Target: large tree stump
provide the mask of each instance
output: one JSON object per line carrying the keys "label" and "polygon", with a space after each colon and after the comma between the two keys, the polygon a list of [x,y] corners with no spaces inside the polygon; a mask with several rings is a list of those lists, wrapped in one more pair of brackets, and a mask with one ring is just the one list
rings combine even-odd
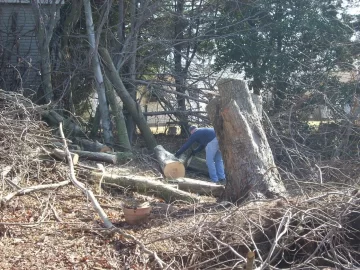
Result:
{"label": "large tree stump", "polygon": [[180,178],[185,176],[185,168],[183,164],[171,153],[167,151],[160,145],[159,145],[154,148],[154,152],[165,177],[173,179]]}
{"label": "large tree stump", "polygon": [[272,152],[270,148],[264,131],[261,124],[259,115],[253,102],[248,88],[246,82],[237,80],[226,79],[220,81],[218,85],[220,96],[212,100],[207,107],[208,114],[213,124],[218,138],[224,161],[227,180],[227,185],[225,191],[225,196],[227,200],[237,201],[246,198],[250,193],[256,197],[273,197],[278,194],[285,195],[286,191],[274,162]]}

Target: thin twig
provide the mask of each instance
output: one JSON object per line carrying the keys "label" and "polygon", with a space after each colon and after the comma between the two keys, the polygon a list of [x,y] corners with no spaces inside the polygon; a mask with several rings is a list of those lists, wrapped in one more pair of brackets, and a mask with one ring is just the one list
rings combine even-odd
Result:
{"label": "thin twig", "polygon": [[59,131],[63,140],[64,146],[64,150],[66,153],[68,158],[68,162],[70,169],[70,178],[74,185],[83,191],[87,197],[91,200],[93,206],[98,213],[100,217],[103,221],[106,228],[111,230],[113,232],[117,232],[127,238],[132,240],[146,253],[154,257],[160,268],[163,269],[167,265],[158,257],[157,253],[150,250],[140,241],[135,237],[131,235],[126,233],[122,230],[114,226],[109,219],[106,214],[101,207],[91,190],[86,189],[83,184],[76,179],[74,167],[73,162],[72,164],[71,154],[67,146],[66,140],[63,131],[62,126],[62,122],[59,125]]}

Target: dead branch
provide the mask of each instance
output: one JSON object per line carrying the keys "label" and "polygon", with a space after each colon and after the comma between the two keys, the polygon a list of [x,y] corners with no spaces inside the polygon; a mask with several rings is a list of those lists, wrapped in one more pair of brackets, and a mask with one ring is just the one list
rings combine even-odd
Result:
{"label": "dead branch", "polygon": [[64,181],[54,184],[40,185],[23,188],[11,193],[10,193],[4,197],[0,200],[2,206],[8,203],[13,197],[18,196],[24,195],[29,193],[38,191],[42,190],[53,189],[64,186],[70,183],[70,181]]}
{"label": "dead branch", "polygon": [[154,257],[159,266],[163,269],[167,265],[157,256],[156,252],[154,252],[145,247],[145,245],[135,237],[131,235],[126,233],[122,230],[114,226],[111,222],[106,214],[101,207],[91,190],[86,189],[83,184],[76,179],[74,167],[73,162],[72,164],[71,154],[67,147],[67,145],[64,134],[62,128],[62,123],[59,124],[59,129],[61,136],[63,139],[65,152],[67,153],[68,161],[70,169],[70,178],[72,183],[78,188],[83,191],[85,195],[89,198],[92,203],[94,208],[97,212],[104,223],[106,228],[119,233],[125,237],[134,241],[138,245],[139,245],[144,252]]}

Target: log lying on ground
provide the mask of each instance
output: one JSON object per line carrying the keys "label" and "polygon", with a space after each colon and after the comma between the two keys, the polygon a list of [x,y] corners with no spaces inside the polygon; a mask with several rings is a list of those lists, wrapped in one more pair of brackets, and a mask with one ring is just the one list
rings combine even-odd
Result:
{"label": "log lying on ground", "polygon": [[80,158],[89,159],[87,160],[97,161],[115,164],[126,162],[133,157],[132,153],[130,152],[116,152],[113,154],[104,153],[98,152],[92,152],[86,151],[72,150],[72,152],[78,154]]}
{"label": "log lying on ground", "polygon": [[178,184],[178,189],[202,195],[214,196],[217,197],[222,195],[225,189],[225,187],[224,186],[215,184],[215,183],[198,180],[189,178],[179,178],[177,179],[169,180],[169,183],[174,183]]}
{"label": "log lying on ground", "polygon": [[195,156],[192,156],[188,161],[187,166],[186,168],[193,171],[200,173],[207,176],[209,175],[208,170],[208,168],[206,164],[206,160]]}
{"label": "log lying on ground", "polygon": [[[80,146],[75,144],[70,144],[69,142],[68,147],[68,148],[70,151],[75,150],[81,150]],[[62,149],[63,147],[63,143],[54,141],[54,143],[53,141],[50,145],[53,147],[59,148]]]}
{"label": "log lying on ground", "polygon": [[179,161],[185,166],[186,170],[191,170],[197,173],[199,173],[206,176],[209,176],[207,164],[206,166],[206,160],[193,155],[192,156],[190,151],[187,151],[179,157]]}
{"label": "log lying on ground", "polygon": [[116,184],[125,187],[130,187],[138,192],[147,194],[152,193],[168,202],[173,202],[178,200],[190,202],[199,202],[199,197],[193,194],[180,190],[156,180],[151,180],[147,177],[139,176],[122,176],[109,174],[105,174],[97,172],[92,172],[92,175],[98,179],[102,179],[104,184],[109,183]]}
{"label": "log lying on ground", "polygon": [[111,148],[106,145],[102,144],[99,142],[77,137],[76,136],[73,140],[76,144],[80,145],[81,149],[85,151],[96,152],[111,152],[112,150]]}
{"label": "log lying on ground", "polygon": [[183,164],[171,153],[167,151],[160,145],[159,145],[154,148],[154,152],[165,177],[168,178],[175,179],[180,178],[185,176],[185,168]]}
{"label": "log lying on ground", "polygon": [[57,127],[59,126],[59,123],[64,123],[64,128],[68,138],[70,135],[75,136],[85,136],[85,133],[80,126],[76,123],[70,118],[65,118],[53,110],[47,110],[42,112],[42,114],[41,114],[44,119],[50,126]]}
{"label": "log lying on ground", "polygon": [[[58,149],[53,149],[49,156],[51,156],[62,161],[67,161],[67,155],[65,151]],[[73,164],[76,165],[78,163],[79,159],[79,155],[75,153],[71,153],[71,156]]]}

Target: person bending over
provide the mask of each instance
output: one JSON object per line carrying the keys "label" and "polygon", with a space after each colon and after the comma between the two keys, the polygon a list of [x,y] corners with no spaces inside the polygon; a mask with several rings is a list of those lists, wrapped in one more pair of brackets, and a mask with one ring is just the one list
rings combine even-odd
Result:
{"label": "person bending over", "polygon": [[191,135],[187,141],[175,154],[176,157],[178,157],[188,149],[195,142],[199,143],[199,145],[196,149],[192,151],[192,154],[196,154],[205,148],[206,154],[206,162],[208,169],[209,175],[212,181],[216,183],[225,181],[225,177],[223,161],[219,147],[218,141],[216,137],[215,132],[213,128],[198,128],[195,126],[190,126],[189,131]]}

